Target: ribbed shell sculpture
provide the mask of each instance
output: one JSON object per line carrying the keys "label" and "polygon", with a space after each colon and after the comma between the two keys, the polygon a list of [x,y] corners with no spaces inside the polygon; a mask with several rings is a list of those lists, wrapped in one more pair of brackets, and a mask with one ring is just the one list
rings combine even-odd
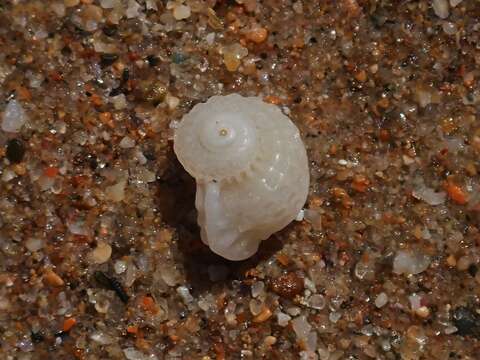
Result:
{"label": "ribbed shell sculpture", "polygon": [[258,97],[243,97],[237,94],[223,96],[213,96],[205,103],[197,104],[182,120],[176,129],[174,136],[174,150],[181,164],[196,180],[197,188],[195,204],[198,211],[198,223],[201,228],[201,239],[212,251],[229,260],[243,260],[255,254],[261,241],[283,228],[296,218],[306,201],[309,185],[309,171],[306,151],[297,128],[287,116],[282,113],[278,107],[264,102]]}

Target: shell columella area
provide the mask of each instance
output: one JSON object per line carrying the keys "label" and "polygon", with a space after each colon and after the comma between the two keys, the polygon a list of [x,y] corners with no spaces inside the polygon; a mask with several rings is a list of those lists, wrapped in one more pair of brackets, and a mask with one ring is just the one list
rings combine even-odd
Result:
{"label": "shell columella area", "polygon": [[261,241],[283,228],[296,218],[306,201],[309,185],[309,171],[306,151],[297,128],[290,119],[275,106],[264,102],[258,97],[243,97],[236,94],[224,96],[213,96],[205,103],[197,104],[182,120],[175,131],[174,140],[174,150],[181,164],[196,180],[197,188],[195,204],[198,211],[198,223],[201,228],[202,241],[213,251],[219,255],[230,260],[243,260],[255,254]]}

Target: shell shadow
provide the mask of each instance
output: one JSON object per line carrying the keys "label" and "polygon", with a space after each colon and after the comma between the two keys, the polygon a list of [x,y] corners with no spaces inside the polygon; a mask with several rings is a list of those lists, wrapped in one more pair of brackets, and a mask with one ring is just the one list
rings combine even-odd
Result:
{"label": "shell shadow", "polygon": [[178,235],[176,261],[183,263],[187,280],[193,294],[198,295],[210,290],[214,287],[226,287],[231,288],[232,282],[245,280],[245,274],[250,269],[255,268],[259,263],[269,259],[283,247],[285,237],[274,235],[262,242],[257,253],[252,257],[243,261],[229,261],[214,253],[201,241],[199,228],[196,222],[195,195],[196,188],[194,179],[185,171],[173,153],[169,157],[169,165],[158,184],[158,206],[162,215],[162,219],[166,225],[176,230]]}

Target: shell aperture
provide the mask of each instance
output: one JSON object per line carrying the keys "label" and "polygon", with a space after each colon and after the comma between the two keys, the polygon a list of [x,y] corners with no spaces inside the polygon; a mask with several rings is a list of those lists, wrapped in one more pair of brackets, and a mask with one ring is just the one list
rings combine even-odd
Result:
{"label": "shell aperture", "polygon": [[205,103],[198,104],[184,117],[175,131],[174,140],[174,150],[181,164],[196,179],[197,189],[195,205],[197,209],[202,241],[213,251],[221,256],[231,260],[242,260],[251,256],[256,252],[261,241],[288,225],[297,215],[306,201],[309,185],[309,172],[307,155],[298,130],[291,120],[275,106],[264,102],[258,97],[243,97],[236,94],[224,96],[214,96]]}

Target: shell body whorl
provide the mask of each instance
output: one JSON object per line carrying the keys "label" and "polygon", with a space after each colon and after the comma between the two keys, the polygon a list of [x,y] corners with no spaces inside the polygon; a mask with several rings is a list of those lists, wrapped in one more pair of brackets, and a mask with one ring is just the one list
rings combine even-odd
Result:
{"label": "shell body whorl", "polygon": [[187,171],[197,180],[196,205],[202,240],[216,253],[230,260],[243,260],[253,255],[257,250],[260,242],[289,224],[297,215],[306,201],[309,185],[309,172],[306,152],[297,127],[276,106],[264,103],[261,99],[233,94],[226,96],[214,96],[205,103],[196,105],[182,120],[175,132],[174,141],[174,150],[179,160]]}

